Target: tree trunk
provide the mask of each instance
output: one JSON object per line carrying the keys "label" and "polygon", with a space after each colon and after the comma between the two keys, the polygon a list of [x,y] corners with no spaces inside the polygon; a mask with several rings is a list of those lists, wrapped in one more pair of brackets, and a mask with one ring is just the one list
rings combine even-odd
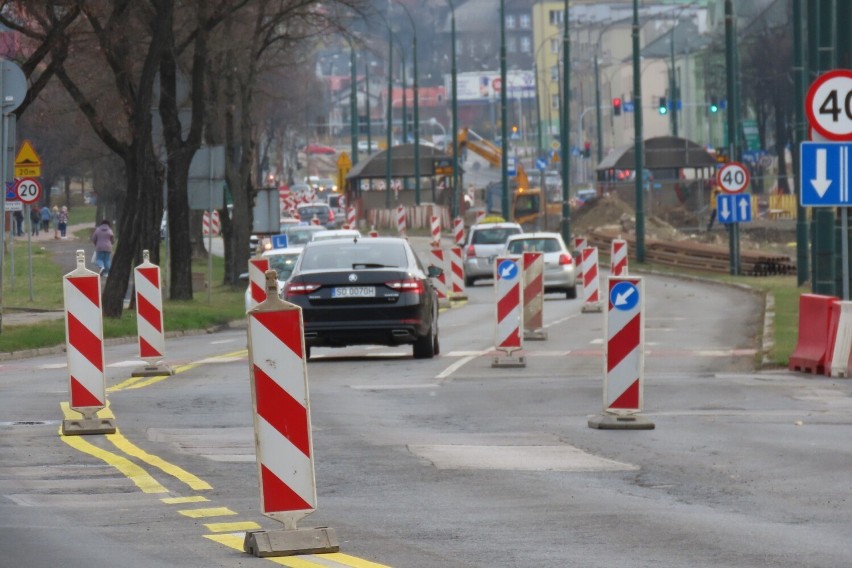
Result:
{"label": "tree trunk", "polygon": [[775,136],[776,142],[775,146],[778,159],[778,189],[780,193],[786,194],[790,194],[791,190],[788,183],[786,157],[787,135],[788,131],[786,127],[786,115],[779,100],[779,104],[774,104],[775,114]]}
{"label": "tree trunk", "polygon": [[192,299],[192,271],[191,267],[192,249],[190,242],[189,222],[190,212],[187,195],[187,184],[189,165],[189,159],[178,160],[171,156],[168,160],[168,172],[167,176],[168,194],[168,210],[170,227],[175,227],[169,242],[172,261],[172,269],[170,273],[170,299],[188,300]]}

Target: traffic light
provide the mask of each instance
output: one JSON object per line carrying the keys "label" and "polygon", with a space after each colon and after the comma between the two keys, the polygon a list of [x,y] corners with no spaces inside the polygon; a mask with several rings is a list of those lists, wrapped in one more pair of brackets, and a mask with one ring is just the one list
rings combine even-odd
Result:
{"label": "traffic light", "polygon": [[662,96],[659,99],[658,111],[660,115],[664,115],[668,113],[667,101],[666,97]]}
{"label": "traffic light", "polygon": [[710,104],[709,109],[711,113],[715,113],[718,112],[719,108],[718,101],[717,97],[711,95],[710,100]]}
{"label": "traffic light", "polygon": [[585,158],[589,158],[591,154],[591,146],[590,142],[585,142],[584,144],[583,157]]}
{"label": "traffic light", "polygon": [[612,102],[613,106],[613,115],[616,116],[621,116],[622,104],[621,98],[614,98]]}

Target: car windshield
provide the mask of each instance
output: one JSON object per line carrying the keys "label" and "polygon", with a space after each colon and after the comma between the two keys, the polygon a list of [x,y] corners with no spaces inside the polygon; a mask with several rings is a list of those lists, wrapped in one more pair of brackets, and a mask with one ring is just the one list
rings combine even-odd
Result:
{"label": "car windshield", "polygon": [[284,254],[268,255],[269,264],[271,269],[276,271],[278,280],[284,281],[288,279],[292,272],[299,254],[288,253],[290,254]]}
{"label": "car windshield", "polygon": [[507,227],[503,228],[493,228],[478,230],[473,233],[472,240],[472,244],[491,245],[504,244],[511,235],[519,233],[519,232],[516,228]]}
{"label": "car windshield", "polygon": [[512,254],[521,254],[525,252],[541,252],[545,253],[558,252],[562,249],[556,239],[550,238],[531,238],[529,239],[519,239],[510,241],[508,245],[508,252]]}
{"label": "car windshield", "polygon": [[381,243],[360,241],[356,243],[338,243],[320,246],[313,246],[305,249],[301,266],[302,270],[350,269],[373,268],[404,267],[408,265],[405,247],[404,243],[388,242]]}

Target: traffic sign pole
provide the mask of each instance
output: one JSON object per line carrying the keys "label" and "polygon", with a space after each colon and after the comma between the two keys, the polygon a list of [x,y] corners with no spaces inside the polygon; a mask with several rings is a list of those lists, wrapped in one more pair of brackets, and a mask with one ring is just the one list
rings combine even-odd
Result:
{"label": "traffic sign pole", "polygon": [[[722,191],[731,195],[743,192],[748,186],[750,179],[749,173],[747,168],[744,164],[737,162],[730,162],[721,167],[717,174],[717,184]],[[740,262],[739,226],[737,222],[731,222],[729,228],[730,275],[738,275]]]}

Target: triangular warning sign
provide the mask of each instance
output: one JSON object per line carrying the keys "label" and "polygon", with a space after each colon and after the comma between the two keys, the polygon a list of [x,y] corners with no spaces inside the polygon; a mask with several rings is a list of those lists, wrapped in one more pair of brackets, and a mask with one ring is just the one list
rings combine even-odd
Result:
{"label": "triangular warning sign", "polygon": [[25,140],[17,154],[15,160],[15,166],[40,166],[41,164],[40,158],[28,140]]}

